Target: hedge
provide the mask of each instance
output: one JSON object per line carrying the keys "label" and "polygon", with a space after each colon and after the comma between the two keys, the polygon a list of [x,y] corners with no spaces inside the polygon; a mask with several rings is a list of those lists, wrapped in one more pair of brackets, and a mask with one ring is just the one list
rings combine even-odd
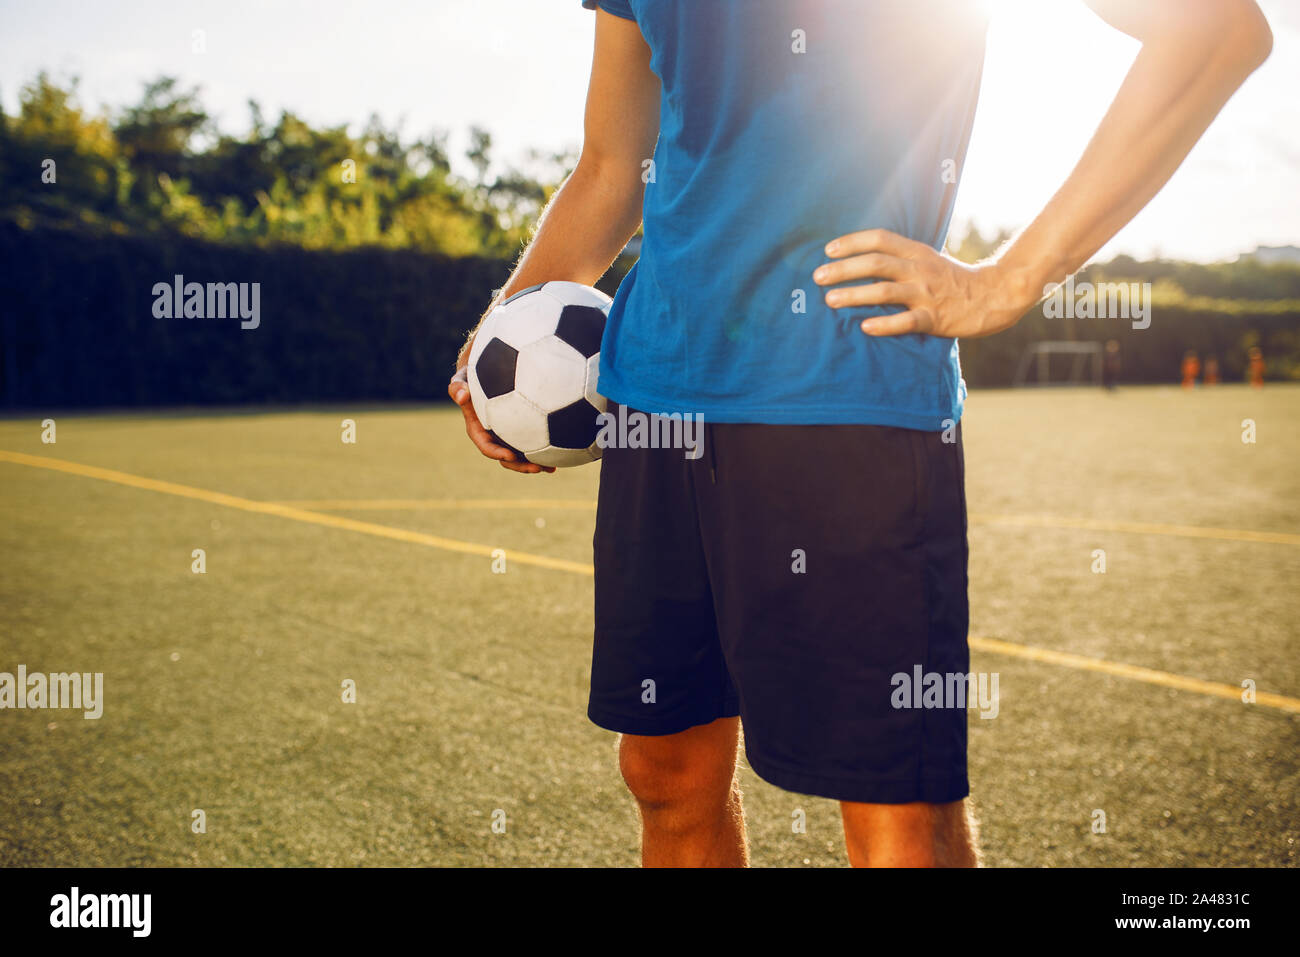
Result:
{"label": "hedge", "polygon": [[[343,251],[311,251],[295,247],[219,245],[196,240],[0,221],[0,396],[6,409],[442,399],[456,351],[491,295],[509,274],[510,263],[477,258],[453,259],[418,252],[372,248]],[[1047,319],[1038,310],[1006,334],[961,343],[966,381],[974,388],[1010,385],[1025,347],[1041,339],[1120,340],[1124,382],[1174,382],[1184,349],[1219,355],[1227,380],[1243,376],[1248,336],[1287,374],[1294,374],[1300,316],[1293,312],[1253,312],[1249,299],[1224,312],[1177,300],[1155,306],[1150,329],[1136,330],[1125,320]],[[179,274],[188,282],[260,283],[259,328],[242,330],[238,319],[159,318],[154,315],[154,286]],[[600,285],[611,294],[625,270],[616,267]]]}

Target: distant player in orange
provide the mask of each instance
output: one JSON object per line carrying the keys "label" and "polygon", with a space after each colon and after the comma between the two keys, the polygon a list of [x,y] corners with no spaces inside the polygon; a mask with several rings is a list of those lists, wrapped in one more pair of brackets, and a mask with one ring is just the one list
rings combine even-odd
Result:
{"label": "distant player in orange", "polygon": [[1187,389],[1193,389],[1200,371],[1200,362],[1195,350],[1188,350],[1185,354],[1182,363],[1182,388]]}
{"label": "distant player in orange", "polygon": [[1204,369],[1204,385],[1208,387],[1217,385],[1221,382],[1220,372],[1220,368],[1217,356],[1211,355],[1206,358]]}
{"label": "distant player in orange", "polygon": [[1252,388],[1262,388],[1264,382],[1265,364],[1262,354],[1262,350],[1257,346],[1251,346],[1248,352],[1249,359],[1248,374],[1248,380]]}

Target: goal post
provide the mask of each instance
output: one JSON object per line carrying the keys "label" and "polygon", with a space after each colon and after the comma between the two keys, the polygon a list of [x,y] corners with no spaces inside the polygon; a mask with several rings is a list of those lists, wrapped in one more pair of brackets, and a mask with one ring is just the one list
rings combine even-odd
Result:
{"label": "goal post", "polygon": [[1015,374],[1014,387],[1101,385],[1102,379],[1103,347],[1097,342],[1057,341],[1041,341],[1030,345],[1022,355]]}

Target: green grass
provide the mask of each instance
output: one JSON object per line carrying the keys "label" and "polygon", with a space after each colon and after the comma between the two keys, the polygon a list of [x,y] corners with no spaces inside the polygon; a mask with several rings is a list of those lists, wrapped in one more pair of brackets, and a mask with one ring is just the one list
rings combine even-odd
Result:
{"label": "green grass", "polygon": [[[0,865],[630,865],[637,862],[637,817],[616,769],[615,738],[585,720],[591,617],[591,578],[514,563],[492,575],[490,560],[0,461],[0,671],[104,671],[105,716],[92,722],[71,711],[0,711]],[[1300,836],[1298,714],[977,650],[973,667],[1001,674],[1001,715],[970,721],[973,790],[989,865],[1295,865]],[[1188,394],[1172,389],[976,393],[965,426],[970,513],[1060,516],[1300,533],[1300,388],[1225,388]],[[975,524],[971,528],[972,633],[1239,685],[1300,698],[1300,546],[1141,534]],[[55,457],[260,500],[538,498],[594,501],[598,466],[543,476],[513,476],[477,457],[449,407],[219,414],[58,415],[58,444],[40,444],[40,415],[0,422],[0,449]],[[594,513],[586,508],[336,511],[331,513],[456,539],[588,563]],[[741,770],[755,865],[845,865],[836,805],[773,788]],[[340,443],[341,418],[358,420],[358,444]],[[207,574],[190,573],[192,549],[207,549]],[[1257,421],[1257,444],[1240,442],[1242,419]],[[193,808],[207,812],[207,834],[190,833]],[[355,679],[359,702],[342,704],[340,684]],[[794,809],[808,812],[807,834],[791,833]],[[1095,548],[1107,551],[1107,574],[1090,572]],[[1107,833],[1090,833],[1093,809],[1106,812]],[[504,836],[489,829],[496,808],[508,814]]]}

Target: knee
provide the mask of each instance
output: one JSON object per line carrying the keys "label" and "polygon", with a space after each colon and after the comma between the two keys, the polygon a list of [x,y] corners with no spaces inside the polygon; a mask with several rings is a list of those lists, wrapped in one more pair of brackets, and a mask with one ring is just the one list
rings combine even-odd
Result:
{"label": "knee", "polygon": [[965,800],[946,804],[915,803],[894,805],[842,803],[843,822],[850,861],[854,866],[921,867],[978,867],[973,821],[968,810],[968,804]]}
{"label": "knee", "polygon": [[730,794],[734,772],[734,754],[729,760],[714,750],[668,736],[661,738],[624,736],[620,745],[619,764],[624,781],[642,809],[649,812],[687,808],[716,809],[725,804]]}

